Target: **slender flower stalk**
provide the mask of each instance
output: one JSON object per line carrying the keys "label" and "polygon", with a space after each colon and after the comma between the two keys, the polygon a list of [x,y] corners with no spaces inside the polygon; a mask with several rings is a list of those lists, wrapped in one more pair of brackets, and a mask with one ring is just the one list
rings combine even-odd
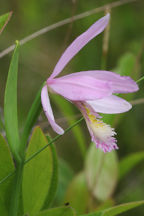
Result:
{"label": "slender flower stalk", "polygon": [[55,132],[63,135],[64,131],[55,121],[48,94],[48,92],[56,93],[62,96],[76,105],[83,115],[84,117],[93,142],[95,143],[97,148],[101,148],[105,152],[107,152],[118,148],[116,143],[116,139],[114,136],[116,133],[113,128],[106,124],[102,121],[100,115],[97,113],[105,113],[109,114],[122,113],[127,111],[131,109],[131,104],[119,97],[112,94],[117,93],[129,93],[134,92],[138,90],[138,86],[130,77],[122,76],[112,72],[99,70],[86,71],[78,72],[71,74],[58,78],[56,78],[72,58],[90,41],[102,32],[103,32],[108,24],[110,15],[107,14],[92,25],[88,30],[83,33],[73,41],[71,45],[67,48],[60,58],[55,67],[51,76],[47,79],[46,84],[42,89],[41,94],[41,99],[43,108],[46,115],[50,124]]}

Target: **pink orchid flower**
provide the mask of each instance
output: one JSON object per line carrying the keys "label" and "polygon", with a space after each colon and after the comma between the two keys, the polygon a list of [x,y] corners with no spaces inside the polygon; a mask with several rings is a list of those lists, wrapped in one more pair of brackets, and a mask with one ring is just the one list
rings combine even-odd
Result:
{"label": "pink orchid flower", "polygon": [[95,70],[91,71],[86,71],[78,72],[58,78],[55,78],[64,68],[71,59],[91,40],[103,31],[106,27],[108,23],[110,15],[108,14],[100,19],[91,26],[88,30],[83,33],[73,41],[71,45],[67,48],[59,60],[55,67],[53,72],[46,82],[46,85],[42,88],[41,95],[42,106],[50,124],[55,132],[63,135],[64,131],[55,121],[48,94],[48,91],[56,93],[62,96],[66,99],[70,101],[77,106],[80,110],[84,117],[93,142],[95,143],[97,148],[101,148],[105,152],[107,152],[118,148],[114,136],[116,133],[113,128],[103,122],[100,118],[101,118],[98,113],[108,113],[106,114],[122,113],[127,111],[131,109],[131,104],[119,97],[112,93],[127,93],[134,92],[138,90],[138,86],[130,77],[122,76],[112,72]]}

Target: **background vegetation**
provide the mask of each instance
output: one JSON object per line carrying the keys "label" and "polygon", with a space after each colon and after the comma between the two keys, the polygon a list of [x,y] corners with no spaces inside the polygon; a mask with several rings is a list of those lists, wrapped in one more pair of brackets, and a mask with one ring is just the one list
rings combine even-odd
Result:
{"label": "background vegetation", "polygon": [[[103,160],[103,156],[100,151],[95,151],[90,143],[90,137],[84,122],[61,138],[55,145],[59,159],[59,179],[58,190],[54,201],[53,206],[58,206],[68,202],[80,213],[85,213],[99,209],[110,207],[116,204],[144,199],[144,170],[143,166],[144,152],[144,104],[144,85],[142,81],[139,85],[141,91],[124,97],[133,103],[133,109],[127,113],[115,116],[111,115],[104,117],[106,121],[116,127],[119,150],[114,154]],[[61,27],[57,28],[30,41],[23,45],[20,49],[19,71],[18,78],[18,104],[19,126],[21,131],[24,124],[26,117],[28,111],[36,94],[44,80],[50,75],[57,61],[64,50],[73,40],[99,18],[103,16],[105,11],[101,11],[76,21],[72,19],[70,23]],[[144,2],[141,0],[137,0],[111,9],[109,48],[107,56],[106,67],[107,70],[114,71],[123,75],[128,75],[137,80],[144,75],[144,10]],[[110,0],[50,0],[27,0],[23,1],[17,0],[6,0],[1,3],[0,14],[3,14],[9,11],[13,11],[13,15],[9,23],[0,38],[0,50],[3,50],[15,42],[16,39],[21,39],[46,26],[75,15],[108,4],[117,2]],[[103,34],[101,34],[87,45],[69,64],[64,70],[63,74],[85,70],[97,69],[101,69],[103,55],[102,50],[103,38]],[[51,95],[52,105],[55,111],[55,116],[57,120],[65,129],[81,116],[78,110],[58,96]],[[9,54],[0,59],[0,112],[2,117],[3,109],[4,93],[11,54]],[[42,128],[44,132],[54,136],[54,134],[49,126],[47,121],[42,113],[37,123]],[[144,207],[140,207],[123,214],[124,216],[129,215],[137,215],[142,216],[144,211]],[[85,150],[81,151],[80,145],[86,145],[87,151],[85,161],[84,158]],[[104,170],[97,171],[98,157]],[[90,175],[95,180],[97,174],[99,177],[96,183],[88,180]],[[128,158],[126,161],[120,162],[131,154],[133,158]],[[84,172],[88,182],[85,182]],[[102,181],[107,178],[107,182]],[[96,187],[101,188],[97,191]],[[111,187],[110,191],[106,190]],[[0,131],[4,135],[3,130]]]}

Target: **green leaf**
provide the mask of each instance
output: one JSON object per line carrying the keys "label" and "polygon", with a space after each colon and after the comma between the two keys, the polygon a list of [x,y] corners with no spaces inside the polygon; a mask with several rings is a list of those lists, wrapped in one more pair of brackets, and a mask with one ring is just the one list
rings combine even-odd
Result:
{"label": "green leaf", "polygon": [[115,200],[111,198],[103,202],[101,202],[95,209],[95,205],[94,208],[92,210],[94,211],[96,208],[98,212],[101,211],[102,211],[109,208],[113,207],[115,204]]}
{"label": "green leaf", "polygon": [[84,213],[86,211],[89,198],[89,192],[87,186],[85,177],[84,173],[80,173],[74,178],[68,188],[66,195],[65,202],[69,202],[71,205],[76,211],[78,215]]}
{"label": "green leaf", "polygon": [[61,204],[63,203],[65,194],[69,184],[71,181],[74,175],[74,173],[70,166],[62,159],[59,158],[58,162],[59,166],[58,172],[59,176],[58,181],[58,188],[56,196],[56,201],[55,199],[56,204]]}
{"label": "green leaf", "polygon": [[86,159],[85,168],[85,172],[88,185],[89,189],[96,198],[103,201],[107,199],[111,196],[114,191],[115,187],[117,183],[118,175],[118,162],[116,152],[114,151],[107,153],[103,153],[99,148],[98,150],[95,146],[95,144],[92,144],[89,149]]}
{"label": "green leaf", "polygon": [[[52,98],[61,111],[64,116],[68,116],[66,118],[69,125],[72,125],[76,120],[75,116],[76,114],[76,113],[71,105],[71,103],[70,103],[61,97],[57,95],[53,95],[53,97]],[[72,131],[76,139],[80,149],[82,156],[84,157],[86,153],[86,147],[85,136],[84,138],[83,133],[81,128],[78,124],[76,128],[75,126]]]}
{"label": "green leaf", "polygon": [[45,211],[43,211],[36,215],[37,216],[76,216],[75,212],[74,211],[71,207],[67,206],[69,207],[66,206],[65,207],[61,207],[49,209]]}
{"label": "green leaf", "polygon": [[[49,207],[52,202],[53,201],[56,194],[58,183],[58,166],[57,155],[56,150],[54,144],[51,144],[50,149],[51,147],[52,154],[53,164],[53,168],[51,180],[50,187],[48,192],[47,197],[44,204],[43,208],[45,208]],[[47,136],[48,142],[52,141],[51,140],[51,138]]]}
{"label": "green leaf", "polygon": [[119,166],[119,180],[121,180],[124,176],[125,178],[125,175],[133,169],[137,164],[143,160],[144,160],[144,152],[138,152],[127,156],[120,161]]}
{"label": "green leaf", "polygon": [[17,80],[18,66],[19,48],[19,44],[17,41],[16,45],[12,58],[9,69],[8,75],[5,92],[4,103],[4,113],[5,125],[7,140],[14,157],[19,160],[19,147],[20,149],[19,141],[18,122],[17,103]]}
{"label": "green leaf", "polygon": [[[11,172],[13,172],[15,168],[14,165],[10,151],[6,142],[0,133],[0,180],[1,180]],[[13,177],[15,176],[12,176],[4,182],[0,184],[0,215],[5,216],[9,215],[8,214],[8,208],[10,200],[10,196],[13,183]]]}
{"label": "green leaf", "polygon": [[117,68],[115,70],[116,72],[123,76],[131,76],[132,72],[133,72],[136,61],[136,58],[134,54],[130,53],[125,53],[119,60]]}
{"label": "green leaf", "polygon": [[121,213],[125,212],[131,209],[139,206],[144,204],[144,201],[136,201],[138,202],[134,202],[122,204],[108,209],[104,211],[104,216],[114,216]]}
{"label": "green leaf", "polygon": [[79,216],[103,216],[103,212],[99,211],[101,212],[94,212],[89,214],[81,215]]}
{"label": "green leaf", "polygon": [[8,12],[10,13],[7,13],[3,15],[0,16],[0,34],[1,34],[7,24],[10,19],[12,15],[12,12]]}
{"label": "green leaf", "polygon": [[[24,166],[23,180],[22,184],[23,198],[24,213],[29,213],[30,216],[35,216],[35,214],[39,212],[43,205],[47,195],[50,188],[51,181],[53,174],[53,161],[52,154],[50,146],[49,146],[32,160]],[[30,156],[48,143],[48,142],[45,136],[42,131],[39,127],[36,127],[33,132],[27,151],[26,155],[26,159],[30,157]]]}
{"label": "green leaf", "polygon": [[119,205],[115,206],[116,207],[109,208],[103,211],[93,213],[82,215],[80,216],[115,216],[119,214],[127,211],[134,208],[144,204],[144,201],[135,201],[137,202],[132,202]]}

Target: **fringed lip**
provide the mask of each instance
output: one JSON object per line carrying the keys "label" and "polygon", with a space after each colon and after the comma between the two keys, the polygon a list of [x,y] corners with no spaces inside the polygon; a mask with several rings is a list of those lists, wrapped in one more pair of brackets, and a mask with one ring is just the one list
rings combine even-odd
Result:
{"label": "fringed lip", "polygon": [[109,152],[114,149],[118,149],[117,142],[116,138],[114,137],[116,134],[116,133],[113,128],[110,127],[110,125],[104,123],[100,118],[101,118],[98,113],[95,112],[92,107],[89,106],[88,107],[86,103],[77,102],[76,105],[80,110],[84,117],[89,131],[91,136],[91,140],[96,144],[96,147],[101,149],[105,152]]}

